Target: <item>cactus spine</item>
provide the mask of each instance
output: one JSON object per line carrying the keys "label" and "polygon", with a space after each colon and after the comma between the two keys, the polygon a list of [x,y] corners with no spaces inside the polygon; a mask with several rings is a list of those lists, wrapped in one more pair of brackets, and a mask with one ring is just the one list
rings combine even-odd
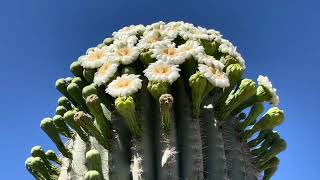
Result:
{"label": "cactus spine", "polygon": [[[279,100],[275,90],[267,77],[259,75],[257,83],[250,79],[244,79],[245,62],[234,46],[227,40],[223,39],[219,32],[212,29],[208,30],[188,23],[180,22],[159,22],[146,26],[140,25],[126,27],[112,34],[112,38],[107,38],[96,47],[88,49],[85,54],[71,64],[70,69],[74,77],[62,78],[56,81],[55,87],[63,96],[59,98],[55,114],[52,118],[46,118],[41,121],[41,128],[55,144],[61,155],[56,155],[51,149],[46,152],[39,146],[35,146],[25,164],[27,170],[38,180],[79,180],[176,180],[180,179],[187,180],[257,180],[260,175],[266,180],[271,178],[279,165],[278,154],[286,149],[287,144],[274,129],[284,121],[284,112],[277,107]],[[270,102],[273,106],[263,116],[265,102]],[[244,111],[247,107],[251,107],[249,114]]]}

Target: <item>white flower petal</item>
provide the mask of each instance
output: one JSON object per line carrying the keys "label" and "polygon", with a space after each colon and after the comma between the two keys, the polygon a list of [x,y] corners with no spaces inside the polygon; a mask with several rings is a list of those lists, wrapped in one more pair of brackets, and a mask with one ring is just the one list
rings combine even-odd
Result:
{"label": "white flower petal", "polygon": [[111,79],[109,78],[113,77],[117,70],[118,64],[109,62],[107,62],[101,66],[95,74],[94,79],[94,83],[98,84],[96,85],[101,85],[106,83]]}
{"label": "white flower petal", "polygon": [[139,75],[129,74],[131,75],[125,74],[120,77],[118,77],[109,84],[106,90],[106,93],[110,94],[113,97],[129,96],[137,92],[142,86],[142,81],[143,80],[139,79]]}
{"label": "white flower petal", "polygon": [[271,94],[272,98],[271,97],[270,103],[274,106],[278,106],[279,102],[280,102],[279,97],[276,92],[276,91],[275,87],[274,89],[271,82],[267,76],[265,76],[259,75],[257,80],[259,85],[263,86],[268,89]]}
{"label": "white flower petal", "polygon": [[227,87],[231,84],[229,84],[229,80],[227,76],[224,72],[217,68],[208,66],[200,63],[198,68],[200,72],[202,72],[207,79],[214,87],[218,87],[223,88]]}
{"label": "white flower petal", "polygon": [[162,61],[158,61],[154,63],[151,63],[148,67],[148,68],[143,71],[145,75],[148,79],[149,81],[168,82],[171,84],[176,80],[178,79],[180,75],[179,74],[180,68],[179,70],[178,65],[176,65],[168,64]]}
{"label": "white flower petal", "polygon": [[100,67],[103,64],[107,61],[107,53],[102,49],[98,48],[94,48],[93,50],[88,52],[88,54],[81,57],[81,65],[85,68],[91,68],[91,69]]}

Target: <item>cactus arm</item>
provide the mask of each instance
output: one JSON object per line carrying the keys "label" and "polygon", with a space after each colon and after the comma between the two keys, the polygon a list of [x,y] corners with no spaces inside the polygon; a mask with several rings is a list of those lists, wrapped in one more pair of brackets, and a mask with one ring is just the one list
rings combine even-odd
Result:
{"label": "cactus arm", "polygon": [[35,157],[40,157],[41,159],[44,163],[48,171],[48,172],[50,175],[54,175],[58,176],[60,173],[59,169],[55,166],[52,164],[51,163],[47,158],[45,153],[41,147],[42,146],[34,146],[31,151],[32,156]]}
{"label": "cactus arm", "polygon": [[61,166],[62,164],[62,163],[61,159],[58,158],[54,152],[55,151],[49,150],[47,151],[46,151],[45,155],[47,159],[56,163]]}
{"label": "cactus arm", "polygon": [[227,174],[229,179],[241,180],[245,180],[245,164],[241,149],[240,141],[235,130],[234,131],[235,122],[238,119],[230,118],[226,120],[224,124],[222,124],[222,130],[224,142],[225,154],[226,154]]}
{"label": "cactus arm", "polygon": [[83,141],[79,135],[76,135],[75,139],[73,142],[72,151],[72,155],[71,170],[70,175],[71,179],[78,179],[83,178],[84,173],[87,172],[86,161],[85,156],[88,149],[89,148],[87,143]]}
{"label": "cactus arm", "polygon": [[64,117],[63,117],[67,124],[73,129],[74,129],[81,138],[83,141],[87,142],[89,141],[89,137],[87,133],[74,121],[74,116],[75,112],[73,111],[69,111],[65,113]]}
{"label": "cactus arm", "polygon": [[159,99],[159,105],[157,102],[157,109],[160,109],[160,115],[158,110],[154,111],[154,118],[156,130],[156,148],[157,159],[158,179],[161,180],[175,180],[179,179],[179,171],[177,145],[176,129],[175,120],[172,107],[173,103],[173,99],[172,95],[168,94],[162,94]]}
{"label": "cactus arm", "polygon": [[174,105],[175,107],[175,113],[177,117],[178,143],[178,149],[180,153],[179,159],[181,165],[180,170],[181,168],[180,176],[181,174],[182,179],[203,179],[203,165],[202,160],[203,162],[202,151],[202,144],[200,132],[200,128],[199,121],[192,119],[192,113],[191,108],[192,106],[190,102],[182,80],[178,79],[176,82],[175,86],[174,96],[176,100]]}
{"label": "cactus arm", "polygon": [[212,96],[210,96],[204,100],[203,105],[207,106],[207,108],[201,108],[200,121],[202,125],[203,138],[204,150],[203,148],[204,158],[204,178],[210,180],[227,180],[226,167],[226,162],[225,164],[226,159],[223,140],[222,133],[220,127],[219,127],[216,119],[214,119],[214,113],[213,109],[208,106],[213,100]]}
{"label": "cactus arm", "polygon": [[111,180],[111,178],[109,176],[109,168],[110,170],[109,164],[109,160],[110,156],[109,151],[99,144],[97,140],[93,137],[90,137],[90,139],[91,149],[95,149],[98,150],[101,158],[101,166],[103,167],[102,169],[101,176],[106,180]]}
{"label": "cactus arm", "polygon": [[68,138],[72,138],[73,137],[73,133],[72,130],[71,132],[69,128],[64,121],[62,116],[60,115],[56,115],[53,117],[53,121],[55,126],[61,135],[62,135]]}
{"label": "cactus arm", "polygon": [[102,176],[101,175],[98,171],[94,170],[89,170],[91,171],[86,172],[84,178],[84,180],[102,180]]}
{"label": "cactus arm", "polygon": [[102,168],[101,157],[99,151],[96,150],[96,149],[93,149],[89,150],[86,154],[86,159],[87,167],[89,171],[91,170],[95,170],[99,172],[102,176]]}

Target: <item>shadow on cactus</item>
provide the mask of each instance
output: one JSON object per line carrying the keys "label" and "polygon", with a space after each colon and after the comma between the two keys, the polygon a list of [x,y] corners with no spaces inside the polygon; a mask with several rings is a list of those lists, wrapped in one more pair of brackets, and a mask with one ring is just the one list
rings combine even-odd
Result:
{"label": "shadow on cactus", "polygon": [[[76,61],[71,64],[70,68],[75,77],[56,80],[56,89],[64,95],[59,99],[55,117],[41,120],[41,128],[48,136],[60,152],[58,156],[51,150],[45,152],[39,145],[32,148],[31,156],[26,161],[26,169],[38,180],[72,179],[101,180],[179,180],[199,180],[203,179],[218,180],[254,180],[259,178],[270,179],[277,169],[279,162],[277,155],[286,148],[286,143],[274,129],[284,121],[283,111],[278,108],[279,99],[269,79],[264,76],[259,76],[258,83],[244,78],[245,62],[234,46],[227,40],[223,39],[218,31],[196,27],[191,24],[182,22],[159,22],[146,26],[141,25],[125,27],[113,33],[111,38],[107,38],[96,47],[90,49]],[[273,107],[267,110],[263,109],[265,103],[270,103]]]}

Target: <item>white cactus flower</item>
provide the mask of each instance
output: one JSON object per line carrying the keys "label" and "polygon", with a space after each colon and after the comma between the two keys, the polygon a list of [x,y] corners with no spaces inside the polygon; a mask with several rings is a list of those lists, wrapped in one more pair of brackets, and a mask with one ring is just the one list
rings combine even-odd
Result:
{"label": "white cactus flower", "polygon": [[278,105],[280,101],[279,97],[276,92],[277,90],[274,88],[273,87],[271,82],[267,76],[265,76],[259,75],[257,80],[259,85],[263,86],[267,89],[268,89],[271,94],[272,98],[271,97],[270,103],[274,106],[278,106]]}
{"label": "white cactus flower", "polygon": [[174,65],[166,63],[162,61],[158,61],[154,63],[152,63],[143,71],[145,75],[148,79],[150,81],[164,82],[168,82],[171,84],[178,79],[180,75],[179,74],[180,68],[179,70],[178,65]]}
{"label": "white cactus flower", "polygon": [[142,86],[142,81],[143,80],[139,79],[139,75],[129,74],[131,75],[125,74],[124,74],[120,77],[116,77],[118,78],[114,80],[107,86],[106,93],[107,93],[113,97],[116,97],[129,96],[137,92]]}
{"label": "white cactus flower", "polygon": [[175,43],[160,43],[162,44],[157,44],[154,49],[151,49],[152,54],[151,57],[152,57],[170,64],[181,64],[185,61],[186,57],[185,54],[181,53],[180,52],[175,46]]}
{"label": "white cactus flower", "polygon": [[110,61],[117,62],[121,64],[129,64],[136,60],[138,58],[139,54],[139,48],[136,47],[126,42],[122,42],[118,41],[117,43],[113,44],[108,47],[108,58]]}
{"label": "white cactus flower", "polygon": [[202,72],[207,79],[214,87],[218,87],[223,88],[228,87],[230,85],[229,80],[226,74],[221,70],[217,68],[209,66],[203,64],[199,64],[199,66],[198,68],[200,72]]}
{"label": "white cactus flower", "polygon": [[218,49],[221,53],[223,53],[228,54],[232,56],[236,56],[238,55],[236,49],[238,49],[234,46],[233,45],[231,42],[225,39],[223,39],[221,40],[221,44]]}
{"label": "white cactus flower", "polygon": [[135,36],[139,33],[143,33],[145,29],[145,27],[144,26],[140,24],[141,25],[132,25],[124,27],[121,29],[117,31],[112,33],[113,37],[117,38],[123,36]]}
{"label": "white cactus flower", "polygon": [[205,39],[209,39],[209,37],[206,31],[207,31],[206,29],[202,28],[197,28],[195,27],[191,24],[185,23],[182,29],[179,33],[180,36],[185,40],[192,40]]}
{"label": "white cactus flower", "polygon": [[203,45],[202,47],[198,41],[191,40],[186,41],[184,44],[183,44],[177,47],[178,51],[184,54],[186,58],[191,58],[192,56],[195,57],[199,54],[203,54],[205,53],[204,50]]}
{"label": "white cactus flower", "polygon": [[107,54],[104,48],[103,49],[97,48],[95,48],[88,52],[88,54],[81,57],[81,63],[82,67],[87,68],[94,69],[92,68],[97,68],[103,65],[107,60]]}
{"label": "white cactus flower", "polygon": [[164,23],[166,22],[160,21],[158,22],[156,22],[150,25],[147,25],[145,29],[148,31],[157,30],[161,30],[165,29],[166,24]]}
{"label": "white cactus flower", "polygon": [[125,43],[131,46],[133,46],[138,42],[138,38],[135,36],[134,35],[128,36],[124,34],[123,35],[119,35],[116,39],[115,37],[113,44],[117,45],[120,44]]}
{"label": "white cactus flower", "polygon": [[148,31],[144,32],[144,33],[139,42],[137,45],[140,49],[149,49],[153,48],[157,45],[163,43],[168,43],[172,41],[174,39],[165,35],[162,31],[156,30],[152,31]]}
{"label": "white cactus flower", "polygon": [[221,62],[217,60],[212,56],[208,55],[204,53],[198,53],[196,56],[196,58],[198,62],[198,63],[202,64],[206,64],[208,66],[212,66],[218,69],[222,70],[224,68],[224,64]]}
{"label": "white cactus flower", "polygon": [[117,70],[118,66],[118,64],[117,63],[107,62],[101,66],[95,74],[94,79],[94,83],[95,83],[100,86],[100,85],[105,84],[113,77]]}

